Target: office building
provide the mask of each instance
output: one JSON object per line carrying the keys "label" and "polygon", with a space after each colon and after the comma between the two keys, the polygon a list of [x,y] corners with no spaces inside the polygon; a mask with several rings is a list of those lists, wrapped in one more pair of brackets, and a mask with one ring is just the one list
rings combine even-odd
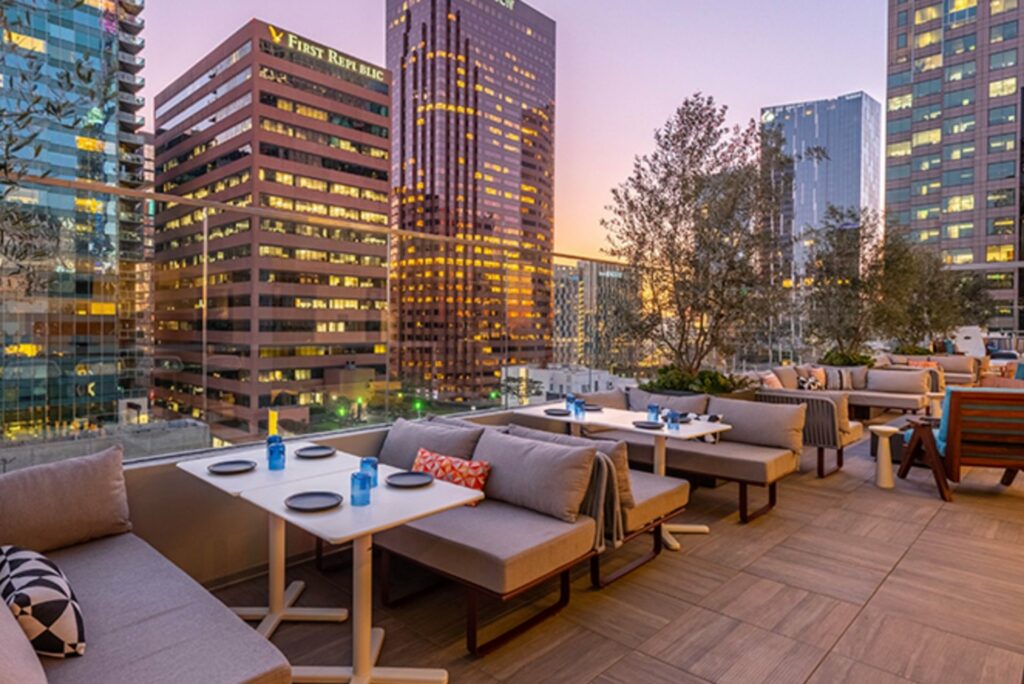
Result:
{"label": "office building", "polygon": [[469,401],[490,395],[500,382],[502,365],[545,364],[552,357],[552,275],[555,84],[555,23],[521,0],[387,0],[387,63],[394,77],[392,156],[394,227],[463,242],[444,242],[410,239],[396,240],[392,247],[395,293],[392,299],[392,372],[407,388],[439,398]]}
{"label": "office building", "polygon": [[[226,212],[206,216],[208,240],[203,240],[203,210],[181,205],[166,206],[156,220],[156,345],[160,369],[155,378],[156,402],[164,414],[197,417],[209,423],[216,439],[232,442],[255,438],[266,429],[268,409],[277,408],[286,430],[328,429],[357,402],[367,401],[385,375],[387,359],[382,330],[386,304],[386,236],[364,230],[388,226],[390,95],[386,70],[279,27],[253,19],[166,88],[156,99],[156,190],[264,210],[265,216]],[[204,246],[209,252],[205,309],[202,305]],[[268,218],[273,209],[294,214]]]}
{"label": "office building", "polygon": [[[881,210],[881,104],[865,93],[857,92],[830,99],[768,107],[761,110],[762,125],[776,128],[781,138],[782,149],[790,165],[774,229],[782,248],[773,267],[776,279],[798,299],[804,282],[807,262],[813,252],[813,231],[821,226],[829,207]],[[803,322],[797,313],[801,308],[795,300],[764,341],[771,347],[773,358],[799,358],[804,345]]]}
{"label": "office building", "polygon": [[1021,307],[1022,279],[1020,213],[1020,114],[1022,81],[1020,26],[1023,11],[1018,0],[963,0],[928,3],[889,0],[886,172],[886,207],[889,220],[918,241],[934,247],[950,267],[983,273],[997,302],[996,317],[989,323],[992,330],[1021,330],[1024,326]]}
{"label": "office building", "polygon": [[[140,362],[134,327],[137,312],[131,307],[145,255],[141,239],[141,213],[138,202],[118,200],[114,195],[27,184],[3,195],[6,227],[31,255],[3,265],[0,288],[0,442],[85,435],[119,420],[122,403],[147,394],[135,371]],[[19,134],[38,134],[34,143],[14,152],[21,173],[67,180],[85,179],[111,185],[141,187],[143,163],[139,90],[143,87],[143,0],[87,0],[80,2],[5,3],[5,35],[0,98],[6,113],[35,111]],[[42,75],[67,75],[77,88],[56,87]],[[63,104],[42,112],[36,96]],[[12,116],[4,124],[14,130]]]}
{"label": "office building", "polygon": [[633,310],[640,305],[639,287],[623,267],[587,260],[580,260],[572,264],[556,264],[554,268],[554,363],[561,366],[584,366],[596,369],[632,372],[636,369],[642,356],[642,344],[624,326],[623,310]]}

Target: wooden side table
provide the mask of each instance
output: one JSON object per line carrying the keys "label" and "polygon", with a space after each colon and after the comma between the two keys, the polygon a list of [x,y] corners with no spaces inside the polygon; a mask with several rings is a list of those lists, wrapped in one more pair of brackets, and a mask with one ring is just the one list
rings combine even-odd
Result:
{"label": "wooden side table", "polygon": [[894,489],[894,481],[890,440],[895,435],[900,432],[899,428],[886,425],[870,426],[869,430],[878,438],[876,473],[876,486],[883,489]]}

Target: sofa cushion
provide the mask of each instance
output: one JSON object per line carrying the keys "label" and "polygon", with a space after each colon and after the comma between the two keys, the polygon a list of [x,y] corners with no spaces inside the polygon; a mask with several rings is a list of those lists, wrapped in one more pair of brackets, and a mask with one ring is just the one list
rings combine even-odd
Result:
{"label": "sofa cushion", "polygon": [[636,502],[635,506],[623,509],[623,518],[626,532],[634,532],[667,515],[682,508],[688,503],[690,488],[689,482],[683,479],[661,476],[639,471],[628,471]]}
{"label": "sofa cushion", "polygon": [[840,391],[853,389],[853,378],[852,369],[845,367],[839,367],[827,366],[824,368],[826,375],[826,389]]}
{"label": "sofa cushion", "polygon": [[900,394],[928,394],[930,386],[930,373],[926,370],[872,370],[868,373],[866,390],[870,392],[886,392]]}
{"label": "sofa cushion", "polygon": [[627,400],[628,410],[635,411],[646,411],[648,406],[653,403],[658,403],[653,394],[644,390],[637,388],[630,388],[627,393]]}
{"label": "sofa cushion", "polygon": [[475,508],[457,508],[427,517],[377,535],[373,538],[375,545],[407,557],[434,569],[501,594],[516,590],[590,553],[593,548],[596,529],[594,519],[582,515],[572,524],[527,509],[488,498]]}
{"label": "sofa cushion", "polygon": [[575,521],[589,486],[596,451],[593,446],[579,447],[548,443],[488,431],[480,438],[472,458],[489,461],[491,470],[484,493],[489,498],[513,504],[569,522]]}
{"label": "sofa cushion", "polygon": [[48,684],[39,658],[33,650],[27,637],[11,613],[0,605],[0,684]]}
{"label": "sofa cushion", "polygon": [[18,470],[0,476],[0,501],[3,505],[0,517],[0,543],[29,548],[42,553],[106,536],[123,533],[131,529],[120,445],[96,454]]}
{"label": "sofa cushion", "polygon": [[592,439],[548,432],[513,424],[509,426],[509,435],[569,446],[584,447],[589,446],[606,455],[612,462],[616,472],[616,483],[619,494],[620,505],[627,508],[634,506],[634,498],[631,489],[627,445],[623,442],[601,439]]}
{"label": "sofa cushion", "polygon": [[[666,452],[667,469],[702,475],[766,484],[781,478],[797,469],[799,464],[797,455],[788,449],[720,441],[716,444],[694,441],[680,441],[670,440]],[[627,441],[629,448],[629,457],[632,462],[650,466],[653,462],[653,450],[654,436],[622,431],[609,431],[615,436]]]}
{"label": "sofa cushion", "polygon": [[977,379],[973,373],[962,373],[950,371],[944,371],[944,378],[947,385],[967,385],[975,383]]}
{"label": "sofa cushion", "polygon": [[803,442],[802,436],[806,415],[806,405],[770,404],[717,397],[710,397],[708,413],[723,415],[722,421],[732,428],[720,434],[723,442],[740,442],[748,444],[783,448],[798,453],[802,450]]}
{"label": "sofa cushion", "polygon": [[433,425],[437,425],[476,430],[485,426],[477,424],[465,419],[448,416],[430,415],[426,417],[425,421]]}
{"label": "sofa cushion", "polygon": [[798,381],[799,375],[796,369],[792,366],[780,366],[772,369],[772,371],[779,379],[782,384],[784,389],[789,389],[794,390],[798,389]]}
{"label": "sofa cushion", "polygon": [[468,428],[422,422],[413,422],[399,418],[389,429],[378,456],[381,463],[405,470],[410,470],[420,448],[458,458],[467,459],[471,458],[475,447],[484,431],[484,427]]}
{"label": "sofa cushion", "polygon": [[86,657],[60,660],[48,659],[43,663],[50,684],[89,682],[167,684],[202,682],[206,684],[284,684],[291,681],[290,665],[281,653],[268,641],[243,622],[211,594],[139,538],[127,533],[50,553],[50,558],[62,568],[74,588],[88,624],[89,651]]}
{"label": "sofa cushion", "polygon": [[696,394],[674,395],[648,392],[632,388],[629,393],[629,409],[633,411],[646,411],[649,405],[656,404],[662,409],[669,409],[674,410],[684,415],[688,413],[703,414],[707,411],[708,396],[704,394]]}
{"label": "sofa cushion", "polygon": [[923,394],[900,394],[889,392],[874,392],[865,390],[850,392],[849,397],[850,406],[897,409],[902,410],[917,410],[927,407],[927,397]]}
{"label": "sofa cushion", "polygon": [[[485,461],[461,459],[435,453],[422,448],[418,452],[412,468],[413,471],[428,473],[436,479],[483,492],[490,470],[490,464]],[[467,506],[475,506],[479,502],[470,502]]]}
{"label": "sofa cushion", "polygon": [[846,429],[840,429],[840,445],[844,447],[851,445],[863,439],[864,435],[864,425],[859,422],[853,421],[848,423]]}
{"label": "sofa cushion", "polygon": [[86,644],[82,612],[69,581],[54,562],[37,552],[12,546],[0,546],[0,599],[11,611],[36,652],[40,655],[55,658],[79,657],[85,654]]}
{"label": "sofa cushion", "polygon": [[769,371],[759,374],[759,378],[760,386],[766,389],[786,389],[779,378],[773,371]]}
{"label": "sofa cushion", "polygon": [[624,390],[615,389],[603,392],[588,393],[580,395],[587,402],[599,405],[605,408],[609,408],[623,410],[628,410],[627,394]]}

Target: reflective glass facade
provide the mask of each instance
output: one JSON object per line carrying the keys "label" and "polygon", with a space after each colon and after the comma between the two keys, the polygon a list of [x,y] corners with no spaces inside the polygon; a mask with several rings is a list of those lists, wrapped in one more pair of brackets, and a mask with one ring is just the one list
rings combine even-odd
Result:
{"label": "reflective glass facade", "polygon": [[500,381],[501,366],[548,362],[552,356],[552,272],[555,82],[555,23],[520,0],[387,0],[387,64],[394,76],[392,164],[394,194],[392,223],[396,228],[466,241],[450,245],[407,238],[393,242],[392,373],[404,387],[435,397],[472,401],[492,393]]}
{"label": "reflective glass facade", "polygon": [[[5,230],[13,231],[27,219],[38,251],[17,261],[26,268],[14,269],[5,262],[0,287],[0,352],[0,439],[10,442],[94,433],[108,425],[128,420],[128,405],[145,404],[148,386],[138,341],[145,338],[146,314],[138,307],[145,294],[145,235],[141,202],[94,193],[25,185],[4,196]],[[0,69],[5,87],[0,92],[5,107],[23,111],[27,98],[64,99],[71,107],[60,116],[39,116],[28,129],[38,131],[39,155],[25,148],[17,154],[31,161],[25,172],[60,179],[82,179],[137,188],[143,182],[142,119],[137,113],[141,108],[143,27],[140,1],[90,0],[81,3],[59,0],[33,0],[3,6],[10,28]],[[58,80],[62,72],[73,74],[80,65],[95,72],[89,83],[75,78],[72,92]],[[26,86],[17,79],[35,59],[44,63],[41,75]]]}

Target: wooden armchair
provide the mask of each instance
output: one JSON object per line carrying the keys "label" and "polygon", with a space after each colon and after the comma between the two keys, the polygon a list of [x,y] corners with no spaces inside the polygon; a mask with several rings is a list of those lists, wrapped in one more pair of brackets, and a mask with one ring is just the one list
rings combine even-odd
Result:
{"label": "wooden armchair", "polygon": [[1011,485],[1018,472],[1024,468],[1024,391],[999,388],[949,388],[945,395],[942,419],[914,418],[909,421],[912,430],[898,474],[899,478],[905,478],[913,465],[919,461],[932,470],[941,497],[948,502],[954,500],[947,480],[960,482],[962,466],[1001,468],[1005,470],[1001,483],[1005,486]]}

